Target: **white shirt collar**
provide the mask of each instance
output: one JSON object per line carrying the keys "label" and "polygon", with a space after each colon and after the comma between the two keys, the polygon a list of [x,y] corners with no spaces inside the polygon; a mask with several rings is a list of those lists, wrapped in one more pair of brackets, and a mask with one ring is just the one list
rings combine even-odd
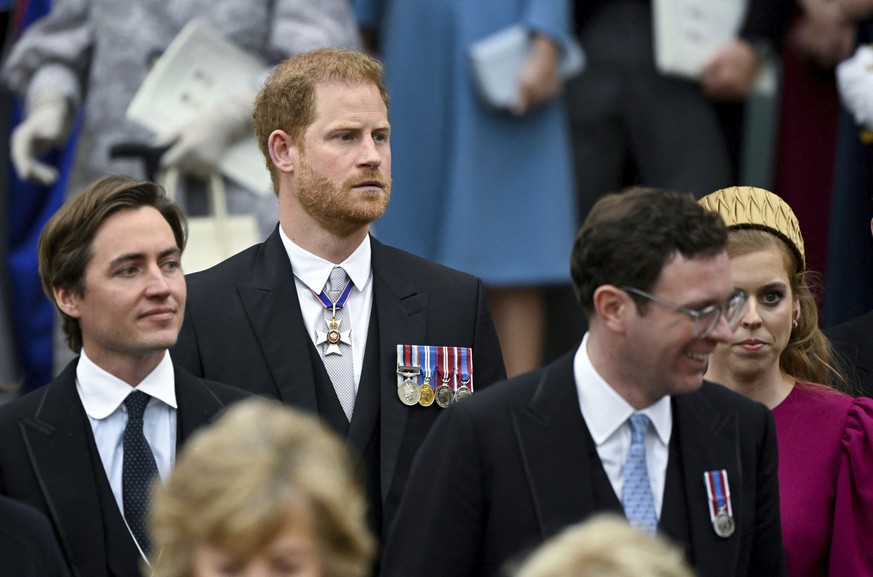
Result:
{"label": "white shirt collar", "polygon": [[320,293],[329,279],[330,273],[335,266],[341,266],[346,272],[357,290],[361,292],[368,281],[371,273],[371,247],[370,238],[368,234],[361,243],[350,256],[341,263],[334,264],[304,249],[288,238],[280,226],[279,230],[280,236],[289,258],[295,276],[316,294]]}
{"label": "white shirt collar", "polygon": [[[86,412],[93,419],[104,419],[116,411],[134,388],[125,382],[101,368],[91,361],[83,349],[76,369],[77,383],[77,390]],[[143,379],[136,389],[146,393],[177,409],[173,364],[167,352],[156,368]]]}
{"label": "white shirt collar", "polygon": [[638,412],[648,416],[659,438],[666,446],[669,442],[672,430],[672,417],[670,397],[666,396],[647,408],[637,411],[606,382],[595,370],[588,355],[587,348],[589,333],[586,333],[574,359],[574,372],[581,411],[593,439],[598,446],[602,444],[622,426],[633,413]]}

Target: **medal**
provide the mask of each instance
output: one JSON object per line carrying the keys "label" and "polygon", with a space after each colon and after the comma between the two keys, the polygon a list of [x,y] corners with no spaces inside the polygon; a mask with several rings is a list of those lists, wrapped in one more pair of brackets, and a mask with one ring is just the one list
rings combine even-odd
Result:
{"label": "medal", "polygon": [[[453,347],[454,367],[455,367],[454,374],[454,392],[452,402],[458,402],[469,397],[471,393],[468,387],[463,383],[463,379],[460,372],[462,367],[459,364],[459,359],[461,347]],[[462,383],[459,388],[458,384],[459,379]]]}
{"label": "medal", "polygon": [[453,397],[453,392],[449,384],[451,380],[451,374],[448,361],[448,347],[440,347],[437,349],[438,363],[438,374],[441,383],[436,392],[436,403],[442,408],[447,408],[451,402]]}
{"label": "medal", "polygon": [[730,537],[735,532],[735,524],[733,518],[728,515],[726,511],[723,510],[718,513],[713,524],[715,532],[719,537],[726,538]]}
{"label": "medal", "polygon": [[405,378],[398,389],[398,396],[403,403],[408,406],[412,406],[418,403],[420,399],[420,388],[416,382],[410,378]]}
{"label": "medal", "polygon": [[[471,378],[471,349],[466,347],[456,347],[455,350],[456,375],[459,375],[461,385],[454,394],[454,403],[470,397],[473,392]],[[460,367],[458,364],[458,358],[460,355]]]}
{"label": "medal", "polygon": [[727,473],[725,469],[709,471],[704,473],[704,482],[706,486],[709,505],[709,510],[714,531],[720,538],[729,538],[735,533],[735,522],[733,517]]}
{"label": "medal", "polygon": [[430,383],[432,376],[434,372],[434,368],[432,364],[435,360],[435,347],[427,346],[419,346],[419,360],[424,359],[424,381],[420,387],[420,395],[419,404],[426,407],[432,405],[435,399],[435,392]]}
{"label": "medal", "polygon": [[409,345],[398,345],[398,388],[397,390],[399,399],[407,406],[413,406],[419,402],[421,393],[418,383],[415,379],[420,373],[420,369],[413,361],[413,353],[417,358],[417,352],[416,348]]}
{"label": "medal", "polygon": [[349,279],[340,295],[336,301],[331,301],[327,294],[323,290],[319,295],[310,289],[326,309],[330,311],[332,315],[330,320],[326,321],[326,331],[316,330],[317,337],[316,346],[327,344],[324,356],[335,354],[340,356],[343,354],[339,346],[340,342],[351,346],[351,341],[350,337],[351,329],[344,331],[341,330],[341,320],[337,318],[336,312],[343,309],[349,297],[353,286],[350,279]]}

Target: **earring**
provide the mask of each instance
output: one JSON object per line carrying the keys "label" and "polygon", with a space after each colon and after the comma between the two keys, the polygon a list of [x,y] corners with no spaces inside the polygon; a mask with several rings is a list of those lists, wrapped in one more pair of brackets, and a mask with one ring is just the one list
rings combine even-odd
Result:
{"label": "earring", "polygon": [[793,327],[796,329],[798,326],[798,321],[796,317],[793,321]]}

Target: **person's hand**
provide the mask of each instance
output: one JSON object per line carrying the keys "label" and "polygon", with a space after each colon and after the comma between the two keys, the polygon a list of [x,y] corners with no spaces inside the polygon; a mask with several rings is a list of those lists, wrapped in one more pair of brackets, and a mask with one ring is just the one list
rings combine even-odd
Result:
{"label": "person's hand", "polygon": [[245,136],[251,130],[251,115],[255,91],[246,90],[206,107],[176,130],[159,135],[153,144],[157,146],[171,145],[161,158],[160,164],[162,168],[176,168],[184,173],[205,177],[214,172],[220,161],[230,146]]}
{"label": "person's hand", "polygon": [[557,71],[558,62],[561,57],[561,49],[554,41],[545,36],[537,34],[533,36],[531,52],[527,62],[520,75],[518,100],[511,110],[514,114],[522,115],[538,104],[547,100],[555,95],[560,91],[562,84]]}
{"label": "person's hand", "polygon": [[722,48],[704,67],[701,78],[701,86],[706,95],[716,100],[742,100],[752,91],[760,69],[760,63],[752,46],[746,41],[742,39],[736,39]]}
{"label": "person's hand", "polygon": [[800,53],[821,67],[827,69],[833,68],[836,64],[850,55],[854,38],[854,25],[834,0],[807,0],[803,5],[803,15],[792,28],[790,38],[792,44]]}
{"label": "person's hand", "polygon": [[71,127],[71,107],[65,98],[57,94],[47,93],[36,98],[29,106],[25,117],[13,131],[10,143],[10,152],[13,165],[20,179],[38,183],[45,186],[53,184],[59,178],[57,169],[39,160],[38,155],[65,142]]}
{"label": "person's hand", "polygon": [[869,45],[862,45],[856,50],[854,55],[840,63],[836,69],[839,93],[844,104],[854,117],[856,123],[869,130],[873,130],[873,48]]}

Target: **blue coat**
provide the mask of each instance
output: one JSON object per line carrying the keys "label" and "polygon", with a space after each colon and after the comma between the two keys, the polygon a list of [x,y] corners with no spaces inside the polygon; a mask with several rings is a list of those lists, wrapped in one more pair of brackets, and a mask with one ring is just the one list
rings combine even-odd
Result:
{"label": "blue coat", "polygon": [[576,226],[568,132],[563,104],[557,97],[521,117],[490,109],[477,98],[466,56],[472,43],[517,22],[565,44],[570,34],[570,6],[565,0],[355,0],[360,24],[380,29],[380,49],[391,99],[393,195],[386,214],[375,226],[375,233],[382,241],[481,277],[490,287],[568,281],[568,259]]}

